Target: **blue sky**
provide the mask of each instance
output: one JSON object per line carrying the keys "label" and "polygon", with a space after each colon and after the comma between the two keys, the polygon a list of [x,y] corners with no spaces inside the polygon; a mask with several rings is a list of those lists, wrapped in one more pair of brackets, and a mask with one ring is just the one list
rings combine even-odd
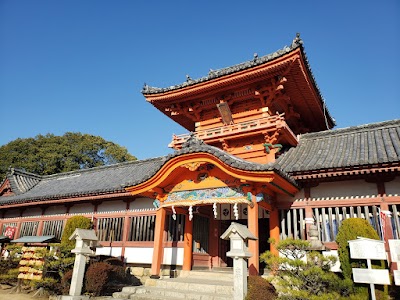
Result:
{"label": "blue sky", "polygon": [[140,91],[145,81],[149,86],[165,87],[184,82],[188,73],[193,79],[205,76],[209,70],[226,67],[252,59],[254,53],[265,55],[290,44],[296,33],[300,32],[310,64],[318,85],[339,128],[400,118],[400,2],[396,0],[374,1],[369,0],[337,1],[145,1],[114,1],[88,0],[84,1],[0,0],[0,146],[18,138],[26,138],[48,133],[61,135],[69,131],[97,135],[127,148],[130,153],[141,159],[164,155],[172,152],[167,146],[173,135],[187,132],[146,102]]}

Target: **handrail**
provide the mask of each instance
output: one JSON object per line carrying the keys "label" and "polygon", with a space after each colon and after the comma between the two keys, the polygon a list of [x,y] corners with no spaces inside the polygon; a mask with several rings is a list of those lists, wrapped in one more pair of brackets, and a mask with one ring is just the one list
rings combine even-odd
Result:
{"label": "handrail", "polygon": [[177,135],[173,135],[173,139],[169,146],[170,147],[181,144],[186,141],[189,136],[193,134],[199,139],[206,140],[212,138],[246,132],[252,131],[254,130],[267,128],[276,125],[277,121],[284,121],[284,118],[280,115],[271,116],[250,121],[246,121],[241,123],[233,124],[205,130],[196,131],[196,132]]}

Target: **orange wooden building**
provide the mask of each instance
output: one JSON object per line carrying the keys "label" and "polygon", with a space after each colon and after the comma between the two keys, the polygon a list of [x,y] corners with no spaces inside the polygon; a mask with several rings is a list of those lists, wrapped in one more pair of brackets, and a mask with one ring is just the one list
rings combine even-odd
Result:
{"label": "orange wooden building", "polygon": [[148,102],[186,129],[190,133],[173,136],[170,146],[176,151],[168,156],[48,176],[42,176],[11,168],[6,180],[0,185],[0,227],[4,233],[7,228],[14,228],[16,237],[27,235],[60,235],[67,218],[79,214],[92,219],[103,248],[96,250],[101,254],[123,257],[128,264],[151,265],[151,275],[158,277],[161,266],[171,266],[187,270],[197,267],[211,268],[232,265],[226,254],[230,244],[219,237],[233,221],[244,223],[259,240],[249,242],[249,250],[253,255],[248,262],[250,275],[260,273],[259,254],[269,249],[276,251],[268,242],[269,237],[277,240],[288,237],[307,239],[308,226],[313,223],[317,225],[321,240],[335,252],[336,246],[334,240],[341,221],[350,217],[366,218],[382,235],[378,210],[385,210],[392,216],[385,229],[396,238],[400,237],[400,120],[396,120],[342,129],[331,130],[335,125],[316,84],[300,37],[296,36],[291,45],[275,52],[228,68],[210,71],[208,75],[199,79],[188,78],[184,83],[166,88],[156,88],[145,85],[142,92]]}

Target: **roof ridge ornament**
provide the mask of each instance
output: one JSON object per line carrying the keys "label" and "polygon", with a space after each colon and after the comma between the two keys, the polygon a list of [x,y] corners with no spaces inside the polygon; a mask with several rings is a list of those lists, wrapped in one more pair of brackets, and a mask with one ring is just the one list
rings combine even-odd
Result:
{"label": "roof ridge ornament", "polygon": [[194,132],[191,132],[189,136],[186,140],[182,145],[182,149],[185,148],[196,147],[200,146],[205,145],[204,141],[200,139],[199,140]]}
{"label": "roof ridge ornament", "polygon": [[291,46],[291,48],[295,48],[303,44],[303,41],[300,36],[300,33],[296,33],[296,37],[293,40]]}

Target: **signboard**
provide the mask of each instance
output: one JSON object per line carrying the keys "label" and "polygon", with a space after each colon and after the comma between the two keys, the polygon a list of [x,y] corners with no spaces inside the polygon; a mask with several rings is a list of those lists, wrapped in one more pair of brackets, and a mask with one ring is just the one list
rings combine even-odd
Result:
{"label": "signboard", "polygon": [[13,226],[8,226],[5,228],[4,235],[5,236],[9,238],[9,239],[13,239],[17,228]]}
{"label": "signboard", "polygon": [[393,240],[395,239],[391,239],[389,240],[388,240],[390,251],[391,257],[391,261],[394,262],[400,262],[400,241],[399,239]]}
{"label": "signboard", "polygon": [[400,286],[400,270],[394,270],[393,273],[395,285]]}
{"label": "signboard", "polygon": [[386,269],[373,269],[357,268],[353,268],[352,270],[353,274],[353,278],[354,282],[362,283],[377,284],[386,285],[390,285],[389,271]]}
{"label": "signboard", "polygon": [[353,240],[349,241],[350,251],[350,257],[354,259],[366,259],[383,260],[387,259],[384,245],[383,241],[364,238],[358,238],[357,240]]}

